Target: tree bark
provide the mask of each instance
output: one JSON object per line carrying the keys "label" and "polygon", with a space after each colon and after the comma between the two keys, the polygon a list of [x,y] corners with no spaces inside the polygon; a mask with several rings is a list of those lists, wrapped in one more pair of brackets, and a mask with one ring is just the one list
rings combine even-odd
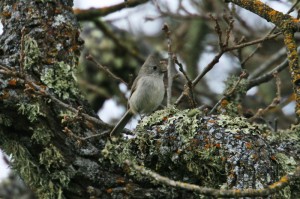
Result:
{"label": "tree bark", "polygon": [[[1,3],[2,22],[4,26],[4,31],[0,38],[1,54],[1,66],[5,72],[0,74],[1,82],[0,86],[1,132],[0,146],[8,154],[12,154],[14,158],[13,167],[27,184],[32,188],[39,198],[88,198],[87,185],[110,184],[106,176],[112,179],[118,176],[111,173],[97,161],[100,156],[101,143],[79,142],[80,140],[71,135],[84,136],[90,135],[103,130],[106,125],[92,124],[81,117],[81,112],[96,117],[79,92],[73,76],[76,72],[76,67],[82,43],[79,38],[79,28],[72,10],[73,1],[13,1],[9,0]],[[69,110],[78,110],[78,114]],[[110,180],[112,186],[114,181]]]}

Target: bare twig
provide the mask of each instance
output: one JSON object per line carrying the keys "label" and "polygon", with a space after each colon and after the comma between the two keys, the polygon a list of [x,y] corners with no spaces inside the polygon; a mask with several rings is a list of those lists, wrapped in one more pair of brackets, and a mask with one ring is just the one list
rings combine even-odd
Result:
{"label": "bare twig", "polygon": [[[220,51],[222,52],[220,52],[216,55],[215,56],[211,62],[206,66],[202,72],[203,73],[201,73],[193,80],[192,85],[194,88],[196,84],[198,84],[199,81],[212,69],[215,64],[219,62],[219,58],[220,59],[224,52]],[[178,105],[180,103],[184,96],[184,92],[183,92],[176,101],[175,104],[176,105]]]}
{"label": "bare twig", "polygon": [[3,70],[8,72],[9,71],[11,70],[6,66],[0,65],[0,68],[3,69]]}
{"label": "bare twig", "polygon": [[[263,38],[239,44],[232,46],[227,46],[225,45],[229,43],[227,41],[226,43],[227,37],[229,41],[229,37],[228,34],[230,33],[230,29],[233,27],[229,25],[229,27],[226,32],[227,34],[225,42],[223,42],[222,37],[222,32],[217,20],[217,18],[211,15],[211,17],[215,22],[216,23],[215,28],[216,33],[218,34],[220,51],[215,56],[211,62],[204,68],[203,72],[198,75],[192,82],[192,86],[195,87],[202,78],[212,69],[215,64],[219,62],[219,60],[224,53],[230,51],[240,49],[249,46],[257,44],[263,42],[263,41],[275,38],[281,34],[282,33],[277,33],[272,35],[263,37]],[[176,106],[180,103],[184,96],[184,94],[187,91],[183,91],[181,95],[178,98],[175,103]]]}
{"label": "bare twig", "polygon": [[262,46],[260,42],[255,49],[255,50],[252,51],[241,63],[241,68],[245,68],[245,66],[246,62],[252,58],[254,56],[258,49],[260,49]]}
{"label": "bare twig", "polygon": [[[157,1],[158,0],[152,0],[152,1],[155,6],[157,10],[160,14],[160,16],[156,17],[147,17],[148,20],[153,20],[153,18],[160,18],[161,16],[163,17],[165,16],[177,19],[184,20],[198,19],[211,20],[211,18],[208,14],[202,13],[191,13],[183,6],[182,5],[181,0],[180,3],[179,1],[180,5],[178,8],[176,13],[175,13],[168,9],[164,10],[162,10],[161,5],[160,7]],[[216,18],[220,19],[222,17],[220,16],[216,16]],[[180,13],[180,11],[183,11],[185,14]],[[195,4],[195,7],[200,7],[199,5],[197,6]]]}
{"label": "bare twig", "polygon": [[267,37],[264,37],[260,39],[255,40],[248,42],[242,43],[234,46],[228,47],[224,50],[229,51],[230,51],[242,48],[253,45],[260,43],[267,40],[275,38],[282,34],[282,33],[279,32],[279,33],[274,34]]}
{"label": "bare twig", "polygon": [[210,13],[211,20],[212,18],[215,22],[215,27],[214,27],[216,34],[217,32],[218,38],[218,42],[220,50],[223,50],[225,46],[223,45],[226,43],[223,43],[223,40],[222,36],[223,38],[223,33],[221,29],[218,21],[216,17],[215,17],[211,14]]}
{"label": "bare twig", "polygon": [[[262,2],[258,0],[254,0],[248,2],[240,0],[226,0],[227,3],[231,2],[244,8],[260,16],[268,21],[272,22],[274,24],[280,29],[282,33],[284,38],[284,42],[287,49],[287,56],[289,60],[289,67],[294,89],[294,92],[296,96],[296,107],[295,111],[298,118],[300,118],[300,86],[299,88],[300,80],[299,57],[297,53],[297,46],[294,35],[295,32],[299,31],[300,24],[298,20],[290,15],[282,13],[274,9]],[[256,9],[259,7],[264,9]],[[296,3],[298,4],[298,0]]]}
{"label": "bare twig", "polygon": [[[210,15],[211,17],[215,22],[215,30],[218,35],[219,42],[218,40],[220,50],[219,51],[219,52],[214,58],[195,79],[193,80],[191,88],[194,88],[198,83],[205,75],[208,72],[215,66],[215,64],[219,62],[219,60],[223,54],[227,51],[229,51],[226,49],[229,49],[227,45],[230,37],[230,33],[233,27],[233,21],[231,21],[228,28],[226,32],[226,38],[225,42],[223,42],[222,35],[223,34],[218,21],[217,18],[212,15]],[[181,101],[186,93],[188,93],[185,89],[176,101],[174,105],[178,105]]]}
{"label": "bare twig", "polygon": [[185,71],[184,72],[183,66],[178,60],[176,56],[175,55],[173,59],[175,63],[175,64],[179,66],[179,70],[182,74],[183,72],[183,74],[185,78],[189,84],[192,84],[192,82]]}
{"label": "bare twig", "polygon": [[186,93],[190,100],[189,100],[192,107],[194,108],[196,107],[196,103],[194,97],[193,91],[193,87],[192,82],[184,70],[182,65],[178,60],[176,56],[174,56],[174,61],[179,67],[179,71],[182,72],[187,81],[187,84],[185,86],[189,87],[184,89],[187,93]]}
{"label": "bare twig", "polygon": [[96,26],[108,37],[119,47],[122,49],[123,49],[138,60],[138,61],[143,62],[144,62],[145,58],[136,50],[129,46],[128,46],[122,41],[118,38],[114,32],[107,27],[107,26],[102,20],[98,19],[94,19],[93,21]]}
{"label": "bare twig", "polygon": [[[197,83],[203,78],[205,74],[211,70],[215,64],[219,62],[219,60],[224,53],[225,53],[224,48],[225,48],[224,44],[222,40],[222,32],[217,19],[212,15],[210,15],[211,17],[215,22],[215,30],[218,35],[219,40],[219,44],[220,50],[219,52],[209,64],[204,68],[203,72],[198,75],[193,81],[192,84],[192,88],[194,88]],[[181,101],[185,95],[185,93],[188,93],[185,89],[176,101],[175,103],[176,107]]]}
{"label": "bare twig", "polygon": [[128,86],[127,82],[124,81],[124,80],[113,73],[105,66],[104,66],[95,60],[92,55],[88,55],[87,57],[86,55],[86,59],[91,61],[96,64],[99,68],[105,72],[113,78],[123,83],[127,86]]}
{"label": "bare twig", "polygon": [[226,31],[226,38],[224,43],[223,46],[227,47],[229,44],[229,42],[232,30],[233,30],[233,27],[234,21],[231,16],[227,17],[228,16],[223,16],[223,17],[228,24],[228,27]]}
{"label": "bare twig", "polygon": [[78,83],[83,87],[94,92],[95,93],[101,96],[108,98],[112,97],[111,96],[106,90],[98,86],[92,84],[82,79],[78,79]]}
{"label": "bare twig", "polygon": [[165,33],[167,39],[168,57],[168,78],[167,95],[167,106],[169,106],[171,105],[172,93],[172,88],[174,76],[176,75],[176,72],[174,64],[172,48],[171,32],[168,25],[166,24],[165,23],[162,29]]}
{"label": "bare twig", "polygon": [[267,107],[263,109],[259,109],[253,117],[249,118],[249,121],[252,121],[262,116],[272,109],[276,108],[280,102],[281,100],[281,81],[279,76],[277,72],[274,72],[273,75],[276,79],[276,97],[272,100],[271,104],[267,106]]}
{"label": "bare twig", "polygon": [[[272,8],[263,2],[259,0],[246,1],[240,0],[225,0],[226,3],[230,3],[230,2],[250,11],[256,14],[270,22],[271,22],[281,30],[288,29],[291,31],[298,31],[300,25],[298,21],[293,17],[291,15],[285,14]],[[263,8],[261,9],[256,9],[258,8]],[[289,24],[288,26],[286,25]]]}
{"label": "bare twig", "polygon": [[289,13],[293,12],[294,8],[299,4],[300,0],[296,0],[295,2],[289,10],[288,10],[286,14],[291,14]]}
{"label": "bare twig", "polygon": [[274,78],[274,75],[273,75],[276,71],[277,73],[281,72],[284,69],[288,67],[288,59],[285,59],[285,60],[271,71],[261,76],[254,79],[249,80],[248,87],[247,85],[247,90],[251,89],[253,87],[269,81]]}
{"label": "bare twig", "polygon": [[161,175],[142,166],[140,166],[126,159],[125,164],[126,164],[135,170],[161,184],[193,191],[207,196],[222,197],[236,197],[234,198],[241,197],[257,197],[268,196],[277,192],[281,190],[295,180],[300,178],[300,165],[292,172],[284,176],[278,181],[270,185],[263,189],[246,189],[242,190],[232,189],[227,190],[223,189],[216,189],[200,186],[193,184],[173,180],[167,177]]}
{"label": "bare twig", "polygon": [[109,135],[109,134],[111,130],[107,130],[109,131],[105,131],[102,133],[97,134],[85,137],[82,137],[81,140],[85,141],[86,140],[94,138],[103,136],[104,135]]}
{"label": "bare twig", "polygon": [[[75,113],[79,112],[78,111],[78,110],[63,102],[47,92],[46,91],[45,95],[51,99],[51,100],[55,102],[59,105]],[[91,116],[87,114],[83,113],[80,114],[84,117],[82,118],[84,118],[89,121],[99,125],[103,125],[107,127],[111,127],[110,128],[112,127],[108,125],[99,119]]]}
{"label": "bare twig", "polygon": [[283,47],[278,52],[274,54],[259,66],[250,74],[249,75],[248,79],[251,79],[249,80],[256,78],[263,73],[276,62],[281,58],[286,55],[286,49],[287,48]]}
{"label": "bare twig", "polygon": [[82,141],[83,142],[90,139],[103,136],[106,135],[108,135],[110,131],[110,130],[102,132],[104,133],[95,134],[90,136],[84,137],[79,136],[75,134],[67,127],[66,126],[63,130],[63,132],[67,134],[71,137],[75,138],[80,145]]}

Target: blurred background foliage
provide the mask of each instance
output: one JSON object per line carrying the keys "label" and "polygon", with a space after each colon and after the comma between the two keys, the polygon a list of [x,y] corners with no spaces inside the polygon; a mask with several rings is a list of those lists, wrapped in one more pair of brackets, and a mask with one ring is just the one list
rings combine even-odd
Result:
{"label": "blurred background foliage", "polygon": [[[166,60],[168,56],[167,41],[165,34],[161,29],[164,23],[168,24],[171,32],[172,50],[183,65],[190,79],[193,80],[214,57],[220,50],[218,38],[220,34],[215,31],[216,22],[209,15],[215,16],[221,28],[223,42],[226,38],[226,31],[230,31],[229,47],[263,38],[273,29],[274,25],[255,15],[239,7],[219,1],[203,0],[170,1],[166,0],[148,2],[134,8],[126,8],[123,14],[112,16],[94,18],[88,21],[82,21],[82,31],[81,36],[85,42],[84,49],[80,61],[80,69],[78,73],[78,77],[81,87],[85,92],[95,111],[99,111],[107,100],[113,100],[119,105],[126,107],[127,102],[125,85],[112,78],[94,63],[84,58],[90,54],[102,65],[127,82],[130,86],[146,56],[154,51],[159,51]],[[248,80],[261,76],[275,68],[286,59],[285,47],[280,33],[277,37],[252,45],[226,52],[221,58],[196,86],[193,91],[197,106],[204,106],[210,109],[221,99],[226,90],[226,84],[231,86],[227,87],[227,91],[235,84],[230,81],[236,81],[243,71],[247,74],[246,85]],[[237,90],[235,94],[225,98],[215,113],[229,112],[230,107],[235,106],[238,110],[236,114],[251,117],[260,109],[268,107],[276,96],[276,84],[274,78],[269,81],[256,86],[249,91],[243,93]],[[256,121],[262,122],[274,128],[286,128],[295,122],[293,90],[287,66],[279,75],[281,82],[280,89],[281,101],[265,113]],[[186,80],[179,70],[175,80],[172,101],[175,102],[183,90]],[[286,13],[293,6],[295,1],[263,1],[272,7]],[[187,98],[184,98],[178,108],[192,108]],[[298,7],[297,3],[291,14],[296,18]],[[234,20],[233,26],[230,30],[230,20]],[[272,33],[280,32],[276,27]],[[113,123],[117,118],[110,118]],[[299,35],[295,37],[299,40]]]}

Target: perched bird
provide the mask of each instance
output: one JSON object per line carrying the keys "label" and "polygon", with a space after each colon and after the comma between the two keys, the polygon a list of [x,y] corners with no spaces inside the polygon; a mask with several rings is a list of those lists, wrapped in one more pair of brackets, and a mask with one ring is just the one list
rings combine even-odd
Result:
{"label": "perched bird", "polygon": [[156,110],[161,103],[164,97],[165,89],[163,80],[164,74],[167,70],[166,65],[160,61],[160,56],[157,53],[150,55],[142,66],[136,78],[133,83],[131,90],[131,94],[128,101],[128,110],[120,120],[111,132],[109,136],[118,136],[122,131],[134,114],[148,114]]}

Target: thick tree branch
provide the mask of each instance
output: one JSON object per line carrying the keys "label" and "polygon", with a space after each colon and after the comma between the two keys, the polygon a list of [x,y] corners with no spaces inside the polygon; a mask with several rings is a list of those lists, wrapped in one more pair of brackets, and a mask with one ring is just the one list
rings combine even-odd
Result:
{"label": "thick tree branch", "polygon": [[299,31],[300,25],[299,20],[294,18],[291,16],[287,14],[282,14],[284,13],[275,10],[259,0],[243,1],[245,0],[226,0],[224,1],[228,3],[231,2],[256,14],[270,22],[271,22],[281,29],[281,30],[285,29],[289,29],[293,31]]}
{"label": "thick tree branch", "polygon": [[[158,111],[141,122],[136,131],[136,137],[131,140],[120,140],[115,144],[108,143],[103,151],[106,157],[122,165],[127,162],[133,170],[129,171],[137,180],[142,181],[146,179],[155,180],[158,184],[162,184],[180,188],[184,190],[191,190],[206,195],[221,197],[242,197],[267,196],[273,193],[275,198],[280,198],[281,193],[277,193],[288,185],[292,185],[294,181],[300,177],[300,167],[294,167],[290,170],[280,171],[274,168],[281,168],[277,163],[282,162],[277,154],[280,147],[270,147],[270,142],[268,135],[273,135],[270,131],[249,123],[245,118],[232,118],[226,115],[212,116],[203,116],[198,109],[179,111],[172,109],[165,109],[167,110]],[[294,132],[290,132],[289,136],[293,136],[297,135],[297,128]],[[181,171],[188,169],[184,174],[185,180],[183,180]],[[292,144],[286,147],[292,146],[293,150],[298,147]],[[219,189],[220,186],[225,186],[227,190]],[[288,138],[286,141],[281,140],[281,144],[288,142]],[[277,175],[289,174],[279,178]],[[295,156],[300,155],[298,151]],[[208,174],[203,176],[203,172]],[[214,184],[209,184],[212,180]]]}
{"label": "thick tree branch", "polygon": [[108,7],[101,8],[95,9],[97,8],[87,9],[89,10],[74,9],[74,13],[76,14],[78,20],[80,21],[91,20],[98,17],[105,16],[109,14],[114,12],[119,11],[124,8],[127,8],[134,7],[141,4],[148,2],[148,0],[128,0],[130,1],[125,1],[122,3]]}

